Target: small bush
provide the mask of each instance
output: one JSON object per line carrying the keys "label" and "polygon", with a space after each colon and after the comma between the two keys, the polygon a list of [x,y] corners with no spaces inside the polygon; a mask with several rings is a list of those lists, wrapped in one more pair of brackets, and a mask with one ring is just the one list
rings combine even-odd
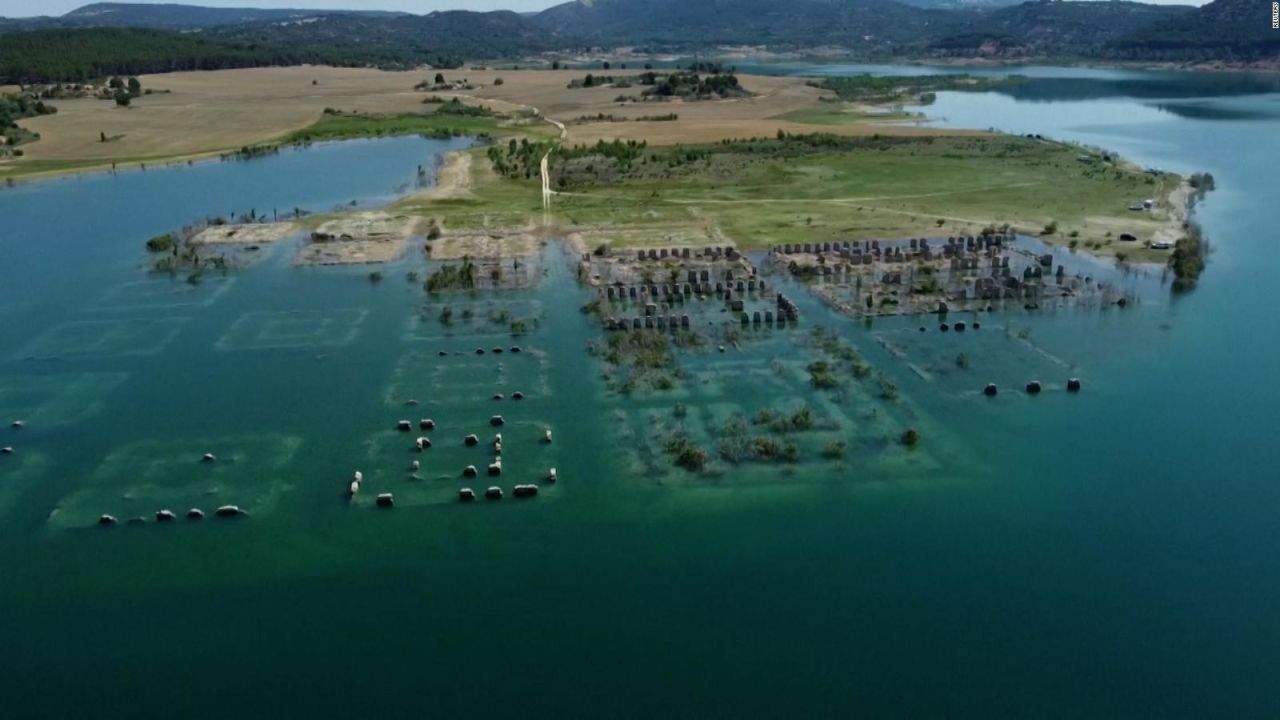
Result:
{"label": "small bush", "polygon": [[167,233],[153,237],[146,241],[146,247],[147,251],[155,253],[166,252],[172,251],[176,245],[176,238],[171,233]]}
{"label": "small bush", "polygon": [[709,458],[707,451],[698,446],[686,437],[677,437],[667,441],[665,448],[666,453],[673,457],[675,464],[687,470],[697,472],[704,468]]}

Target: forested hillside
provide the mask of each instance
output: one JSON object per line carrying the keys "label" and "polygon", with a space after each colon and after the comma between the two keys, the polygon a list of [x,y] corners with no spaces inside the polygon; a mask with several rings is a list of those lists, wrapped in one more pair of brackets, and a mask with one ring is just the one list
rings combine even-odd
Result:
{"label": "forested hillside", "polygon": [[1103,49],[1106,56],[1124,59],[1149,59],[1242,62],[1264,60],[1280,62],[1280,30],[1271,30],[1270,3],[1251,0],[1216,0],[1207,5],[1162,23],[1139,29],[1113,40]]}
{"label": "forested hillside", "polygon": [[[1270,30],[1269,6],[1257,0],[1217,0],[1201,8],[1120,1],[1094,2],[1040,0],[1004,7],[958,0],[912,0],[919,4],[965,5],[957,9],[920,7],[890,0],[575,0],[536,14],[456,11],[423,15],[320,11],[266,11],[98,3],[60,18],[0,21],[0,82],[91,79],[102,75],[311,63],[399,68],[427,64],[453,68],[463,62],[522,58],[550,51],[563,55],[624,46],[659,51],[712,53],[724,45],[766,46],[775,49],[836,47],[855,57],[878,59],[981,56],[1013,58],[1056,57],[1140,60],[1280,62],[1280,32]],[[122,22],[156,26],[147,29],[114,27]],[[179,33],[164,28],[190,26],[199,30]]]}

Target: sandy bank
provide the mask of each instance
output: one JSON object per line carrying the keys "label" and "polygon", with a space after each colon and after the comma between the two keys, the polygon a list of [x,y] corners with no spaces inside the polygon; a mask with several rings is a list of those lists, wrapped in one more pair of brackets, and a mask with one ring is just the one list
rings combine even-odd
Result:
{"label": "sandy bank", "polygon": [[253,224],[231,224],[210,226],[197,234],[189,241],[194,245],[232,245],[267,244],[283,240],[299,229],[294,223],[255,223]]}
{"label": "sandy bank", "polygon": [[1175,242],[1185,235],[1184,225],[1189,219],[1192,206],[1192,198],[1195,192],[1188,181],[1184,180],[1177,188],[1168,195],[1167,202],[1169,206],[1166,211],[1167,217],[1165,222],[1153,235],[1152,241],[1162,241]]}
{"label": "sandy bank", "polygon": [[434,186],[422,192],[413,194],[404,200],[408,202],[430,200],[463,199],[472,199],[472,167],[473,155],[465,150],[447,154],[438,170]]}
{"label": "sandy bank", "polygon": [[491,230],[472,232],[448,232],[429,243],[429,255],[434,260],[459,260],[465,257],[474,258],[503,258],[530,257],[537,253],[541,245],[540,237],[533,228],[523,227],[521,228],[496,228]]}
{"label": "sandy bank", "polygon": [[376,263],[388,262],[399,258],[403,253],[410,237],[416,233],[420,218],[404,215],[394,215],[374,211],[370,212],[357,212],[339,216],[324,223],[313,232],[307,243],[300,248],[293,262],[298,265],[330,265]]}

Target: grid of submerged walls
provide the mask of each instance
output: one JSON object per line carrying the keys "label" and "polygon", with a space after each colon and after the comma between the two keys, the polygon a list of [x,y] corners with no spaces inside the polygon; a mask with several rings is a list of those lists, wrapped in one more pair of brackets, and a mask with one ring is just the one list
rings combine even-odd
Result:
{"label": "grid of submerged walls", "polygon": [[[698,248],[649,248],[635,251],[634,261],[613,259],[601,261],[588,255],[582,261],[592,278],[598,278],[598,299],[609,302],[607,311],[601,313],[601,323],[607,330],[665,330],[690,329],[699,316],[711,310],[705,304],[708,299],[717,298],[721,310],[737,315],[743,325],[766,324],[782,326],[798,320],[799,313],[796,304],[761,278],[756,267],[733,246]],[[658,282],[651,277],[655,262],[668,274],[667,282]]]}
{"label": "grid of submerged walls", "polygon": [[[844,288],[855,286],[854,304],[830,289],[818,288],[815,292],[826,302],[853,314],[894,314],[954,310],[991,310],[991,301],[1019,301],[1032,310],[1043,300],[1100,296],[1110,302],[1126,303],[1126,297],[1109,285],[1082,274],[1069,274],[1067,265],[1056,260],[1052,254],[1037,255],[1017,247],[1014,234],[998,234],[860,242],[787,243],[770,248],[770,260],[797,277],[813,279],[817,284]],[[946,280],[937,294],[913,292],[918,274]],[[896,302],[862,307],[857,303],[863,292],[892,297]],[[899,304],[904,289],[909,299],[906,307]]]}

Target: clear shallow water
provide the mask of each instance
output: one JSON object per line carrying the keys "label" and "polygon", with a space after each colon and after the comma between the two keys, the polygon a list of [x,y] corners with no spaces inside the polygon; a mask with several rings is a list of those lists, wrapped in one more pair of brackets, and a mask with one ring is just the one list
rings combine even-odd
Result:
{"label": "clear shallow water", "polygon": [[[584,302],[554,244],[543,253],[548,279],[535,291],[445,301],[477,318],[445,329],[406,272],[430,269],[413,254],[371,285],[367,269],[293,269],[287,245],[250,270],[196,287],[142,274],[141,240],[205,214],[296,205],[317,209],[387,197],[444,146],[414,139],[327,146],[259,161],[66,180],[0,192],[0,420],[19,412],[31,426],[2,436],[20,452],[0,460],[0,623],[7,668],[0,686],[16,716],[134,715],[145,706],[196,716],[458,715],[709,716],[843,715],[1268,717],[1280,704],[1272,678],[1280,653],[1274,609],[1280,581],[1273,567],[1280,507],[1274,430],[1280,343],[1270,332],[1276,262],[1265,195],[1277,186],[1275,126],[1267,121],[1164,113],[1157,104],[1192,97],[1210,107],[1266,112],[1275,95],[1214,97],[1200,76],[1185,76],[1196,94],[1132,95],[1115,86],[1134,74],[1060,70],[1099,85],[1096,100],[1047,88],[1033,103],[995,94],[941,94],[928,113],[953,124],[1046,134],[1111,147],[1150,165],[1215,173],[1219,187],[1198,212],[1218,251],[1199,290],[1181,299],[1150,291],[1129,311],[1079,309],[990,315],[978,334],[917,333],[918,321],[847,322],[801,295],[803,328],[759,337],[743,353],[694,355],[683,360],[692,380],[670,395],[625,399],[608,393],[583,348],[597,332],[575,309]],[[731,413],[804,402],[840,421],[858,450],[839,466],[809,455],[795,471],[748,467],[707,481],[651,471],[644,450],[649,424],[670,425],[675,401],[689,404],[693,430]],[[462,433],[485,434],[494,411],[506,414],[507,486],[557,466],[562,481],[531,503],[453,504],[457,469],[484,456],[459,446]],[[896,404],[863,392],[841,400],[805,388],[803,337],[815,324],[835,329],[902,389]],[[149,514],[158,502],[210,505],[237,501],[255,512],[246,523],[84,529],[83,516]],[[409,453],[393,422],[422,415],[441,423],[421,482],[406,479]],[[382,513],[342,499],[346,478],[359,466],[372,490],[393,489],[402,507]],[[926,437],[915,454],[883,447],[880,437],[910,422]],[[539,321],[536,331],[515,341],[487,316],[500,309]],[[1050,389],[1034,401],[1013,390],[1035,375]],[[516,343],[525,352],[478,358],[471,349]],[[486,399],[497,389],[529,393],[522,405]],[[992,403],[975,392],[990,379],[1006,390]],[[1085,378],[1081,396],[1059,391],[1068,374]],[[211,469],[194,462],[209,447],[223,458]],[[543,425],[555,429],[554,445],[535,442]],[[956,353],[971,355],[970,371],[955,369]]]}

